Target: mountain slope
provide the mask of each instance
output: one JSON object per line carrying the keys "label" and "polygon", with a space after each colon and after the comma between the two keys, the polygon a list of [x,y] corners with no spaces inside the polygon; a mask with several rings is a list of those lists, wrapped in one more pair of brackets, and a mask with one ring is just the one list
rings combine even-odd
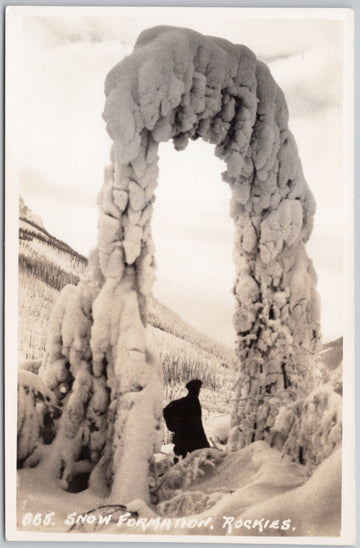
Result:
{"label": "mountain slope", "polygon": [[[20,361],[40,358],[44,354],[47,327],[52,308],[60,291],[65,285],[78,283],[87,266],[87,260],[65,243],[52,236],[43,226],[41,220],[30,212],[31,217],[21,216],[19,223],[19,322],[18,337],[19,357]],[[234,354],[231,349],[195,329],[167,307],[159,302],[156,298],[151,298],[149,308],[149,319],[148,334],[158,348],[164,372],[165,386],[165,397],[166,401],[185,395],[184,385],[192,378],[200,378],[203,382],[203,389],[201,393],[205,422],[209,417],[209,413],[217,415],[229,412],[232,379],[228,370],[234,362]],[[31,211],[20,207],[20,213]],[[38,218],[40,225],[33,220]]]}

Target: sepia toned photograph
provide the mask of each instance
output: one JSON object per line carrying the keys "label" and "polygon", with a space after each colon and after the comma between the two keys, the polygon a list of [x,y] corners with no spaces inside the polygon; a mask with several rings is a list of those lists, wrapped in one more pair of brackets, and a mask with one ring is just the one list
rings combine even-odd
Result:
{"label": "sepia toned photograph", "polygon": [[347,9],[176,8],[175,7],[9,7],[6,12],[5,107],[5,344],[6,526],[8,540],[126,541],[315,544],[352,544],[355,538],[353,230],[353,135],[354,51],[353,12]]}

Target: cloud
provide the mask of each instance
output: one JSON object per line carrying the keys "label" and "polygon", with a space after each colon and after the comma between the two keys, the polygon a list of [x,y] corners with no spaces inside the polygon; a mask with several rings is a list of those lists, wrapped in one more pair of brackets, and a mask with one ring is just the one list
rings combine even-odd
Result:
{"label": "cloud", "polygon": [[70,202],[74,205],[93,206],[94,204],[93,195],[82,188],[65,184],[52,184],[50,180],[45,178],[45,176],[40,172],[33,171],[28,169],[20,169],[20,193],[32,194],[35,196],[40,196],[54,203],[63,203],[66,207]]}
{"label": "cloud", "polygon": [[290,126],[295,136],[297,143],[305,177],[315,197],[317,208],[314,233],[320,235],[320,237],[330,235],[334,237],[343,233],[343,216],[342,203],[344,187],[349,181],[343,181],[342,148],[342,111],[338,108],[324,108],[308,117],[291,118]]}
{"label": "cloud", "polygon": [[216,339],[232,345],[235,337],[232,319],[234,311],[235,301],[231,292],[235,279],[235,269],[231,259],[232,255],[232,240],[220,244],[216,242],[208,241],[206,247],[199,241],[175,238],[167,241],[156,239],[156,253],[158,265],[157,278],[154,287],[154,294],[188,322]]}
{"label": "cloud", "polygon": [[59,16],[27,17],[24,26],[24,36],[26,40],[35,44],[46,45],[53,48],[75,43],[104,43],[113,41],[125,47],[130,45],[133,41],[133,34],[130,27],[121,28],[121,32],[119,32],[120,25],[118,18],[116,23],[109,17],[103,17],[73,16],[70,15],[66,16]]}
{"label": "cloud", "polygon": [[[178,313],[183,319],[196,328],[217,340],[233,347],[236,335],[232,324],[235,302],[233,297],[229,292],[227,294],[213,286],[209,292],[201,291],[201,284],[184,285],[180,286],[175,279],[168,280],[159,273],[158,281],[154,287],[154,294],[159,300]],[[198,287],[199,291],[194,295],[193,289],[194,285]],[[188,297],[189,293],[186,292],[191,289],[191,298]],[[220,276],[217,280],[222,280]]]}
{"label": "cloud", "polygon": [[343,84],[342,77],[342,51],[341,44],[335,42],[330,44],[321,44],[313,48],[287,58],[278,59],[270,64],[270,69],[275,79],[283,90],[288,104],[291,116],[300,117],[307,117],[323,108],[334,107],[340,108],[342,103],[342,88]]}
{"label": "cloud", "polygon": [[115,41],[123,45],[133,46],[141,31],[156,25],[166,25],[191,28],[206,35],[223,37],[236,44],[244,44],[254,51],[256,55],[267,62],[304,52],[321,43],[330,45],[341,40],[342,30],[342,23],[338,21],[308,17],[300,18],[291,18],[291,12],[278,11],[278,16],[271,15],[265,10],[250,13],[246,10],[240,8],[230,9],[193,8],[189,9],[164,7],[160,8],[140,8],[124,7],[100,9],[83,7],[75,9],[69,8],[56,9],[56,15],[47,16],[27,17],[24,24],[25,38],[34,41],[46,41],[48,45],[55,46],[78,42],[95,43]]}

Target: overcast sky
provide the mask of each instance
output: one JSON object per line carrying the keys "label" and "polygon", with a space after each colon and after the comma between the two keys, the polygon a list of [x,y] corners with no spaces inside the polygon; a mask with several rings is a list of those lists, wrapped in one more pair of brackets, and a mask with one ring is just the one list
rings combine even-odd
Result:
{"label": "overcast sky", "polygon": [[[343,251],[342,172],[342,50],[343,30],[341,22],[329,19],[309,18],[293,19],[281,9],[269,18],[259,17],[259,12],[238,9],[114,8],[63,8],[55,13],[41,8],[43,16],[24,17],[16,35],[8,34],[17,44],[8,76],[15,83],[10,104],[17,117],[12,123],[11,142],[8,148],[8,161],[19,168],[18,178],[6,182],[14,187],[20,182],[20,191],[27,205],[40,216],[49,231],[85,255],[96,245],[97,221],[96,196],[102,184],[104,166],[109,163],[110,143],[101,114],[104,104],[103,84],[107,72],[132,49],[137,36],[143,29],[160,24],[182,26],[249,46],[260,59],[267,61],[274,77],[285,93],[290,112],[290,127],[295,135],[305,175],[314,194],[318,206],[313,235],[307,247],[319,277],[318,287],[322,301],[322,327],[324,342],[342,335],[342,255]],[[158,267],[155,295],[192,324],[218,339],[231,344],[234,339],[232,317],[234,305],[231,290],[234,278],[232,255],[234,229],[229,214],[230,190],[220,177],[225,165],[214,156],[211,145],[196,141],[182,153],[174,152],[170,143],[160,145],[160,175],[153,224]]]}

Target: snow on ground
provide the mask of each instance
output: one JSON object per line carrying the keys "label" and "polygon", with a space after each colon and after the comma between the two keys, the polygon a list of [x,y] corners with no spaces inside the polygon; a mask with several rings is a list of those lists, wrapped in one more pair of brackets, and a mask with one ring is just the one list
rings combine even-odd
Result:
{"label": "snow on ground", "polygon": [[291,519],[292,523],[296,524],[296,534],[312,536],[336,536],[340,535],[341,517],[341,449],[338,449],[316,470],[311,478],[303,485],[298,488],[256,505],[242,514],[242,520],[258,518],[266,515],[269,520],[281,519]]}
{"label": "snow on ground", "polygon": [[[32,469],[18,470],[18,527],[23,530],[55,532],[68,531],[77,518],[80,522],[79,531],[86,532],[96,531],[101,533],[124,534],[145,533],[150,534],[227,535],[298,536],[307,535],[334,536],[340,534],[341,482],[341,450],[336,451],[316,470],[310,480],[305,466],[293,463],[287,458],[282,458],[280,452],[259,441],[243,449],[225,456],[221,463],[214,468],[206,466],[196,482],[176,493],[186,499],[206,497],[215,504],[198,514],[174,518],[155,515],[155,507],[146,507],[142,501],[133,501],[127,508],[138,513],[129,515],[124,508],[110,510],[100,509],[90,516],[89,511],[108,503],[105,499],[101,499],[88,490],[78,493],[68,493],[47,476],[46,469],[42,466]],[[110,521],[99,528],[99,522],[106,513],[111,516]],[[30,525],[37,513],[41,514],[42,524]],[[48,512],[54,512],[48,520],[54,524],[50,527],[43,522]],[[80,523],[85,519],[85,526]]]}

